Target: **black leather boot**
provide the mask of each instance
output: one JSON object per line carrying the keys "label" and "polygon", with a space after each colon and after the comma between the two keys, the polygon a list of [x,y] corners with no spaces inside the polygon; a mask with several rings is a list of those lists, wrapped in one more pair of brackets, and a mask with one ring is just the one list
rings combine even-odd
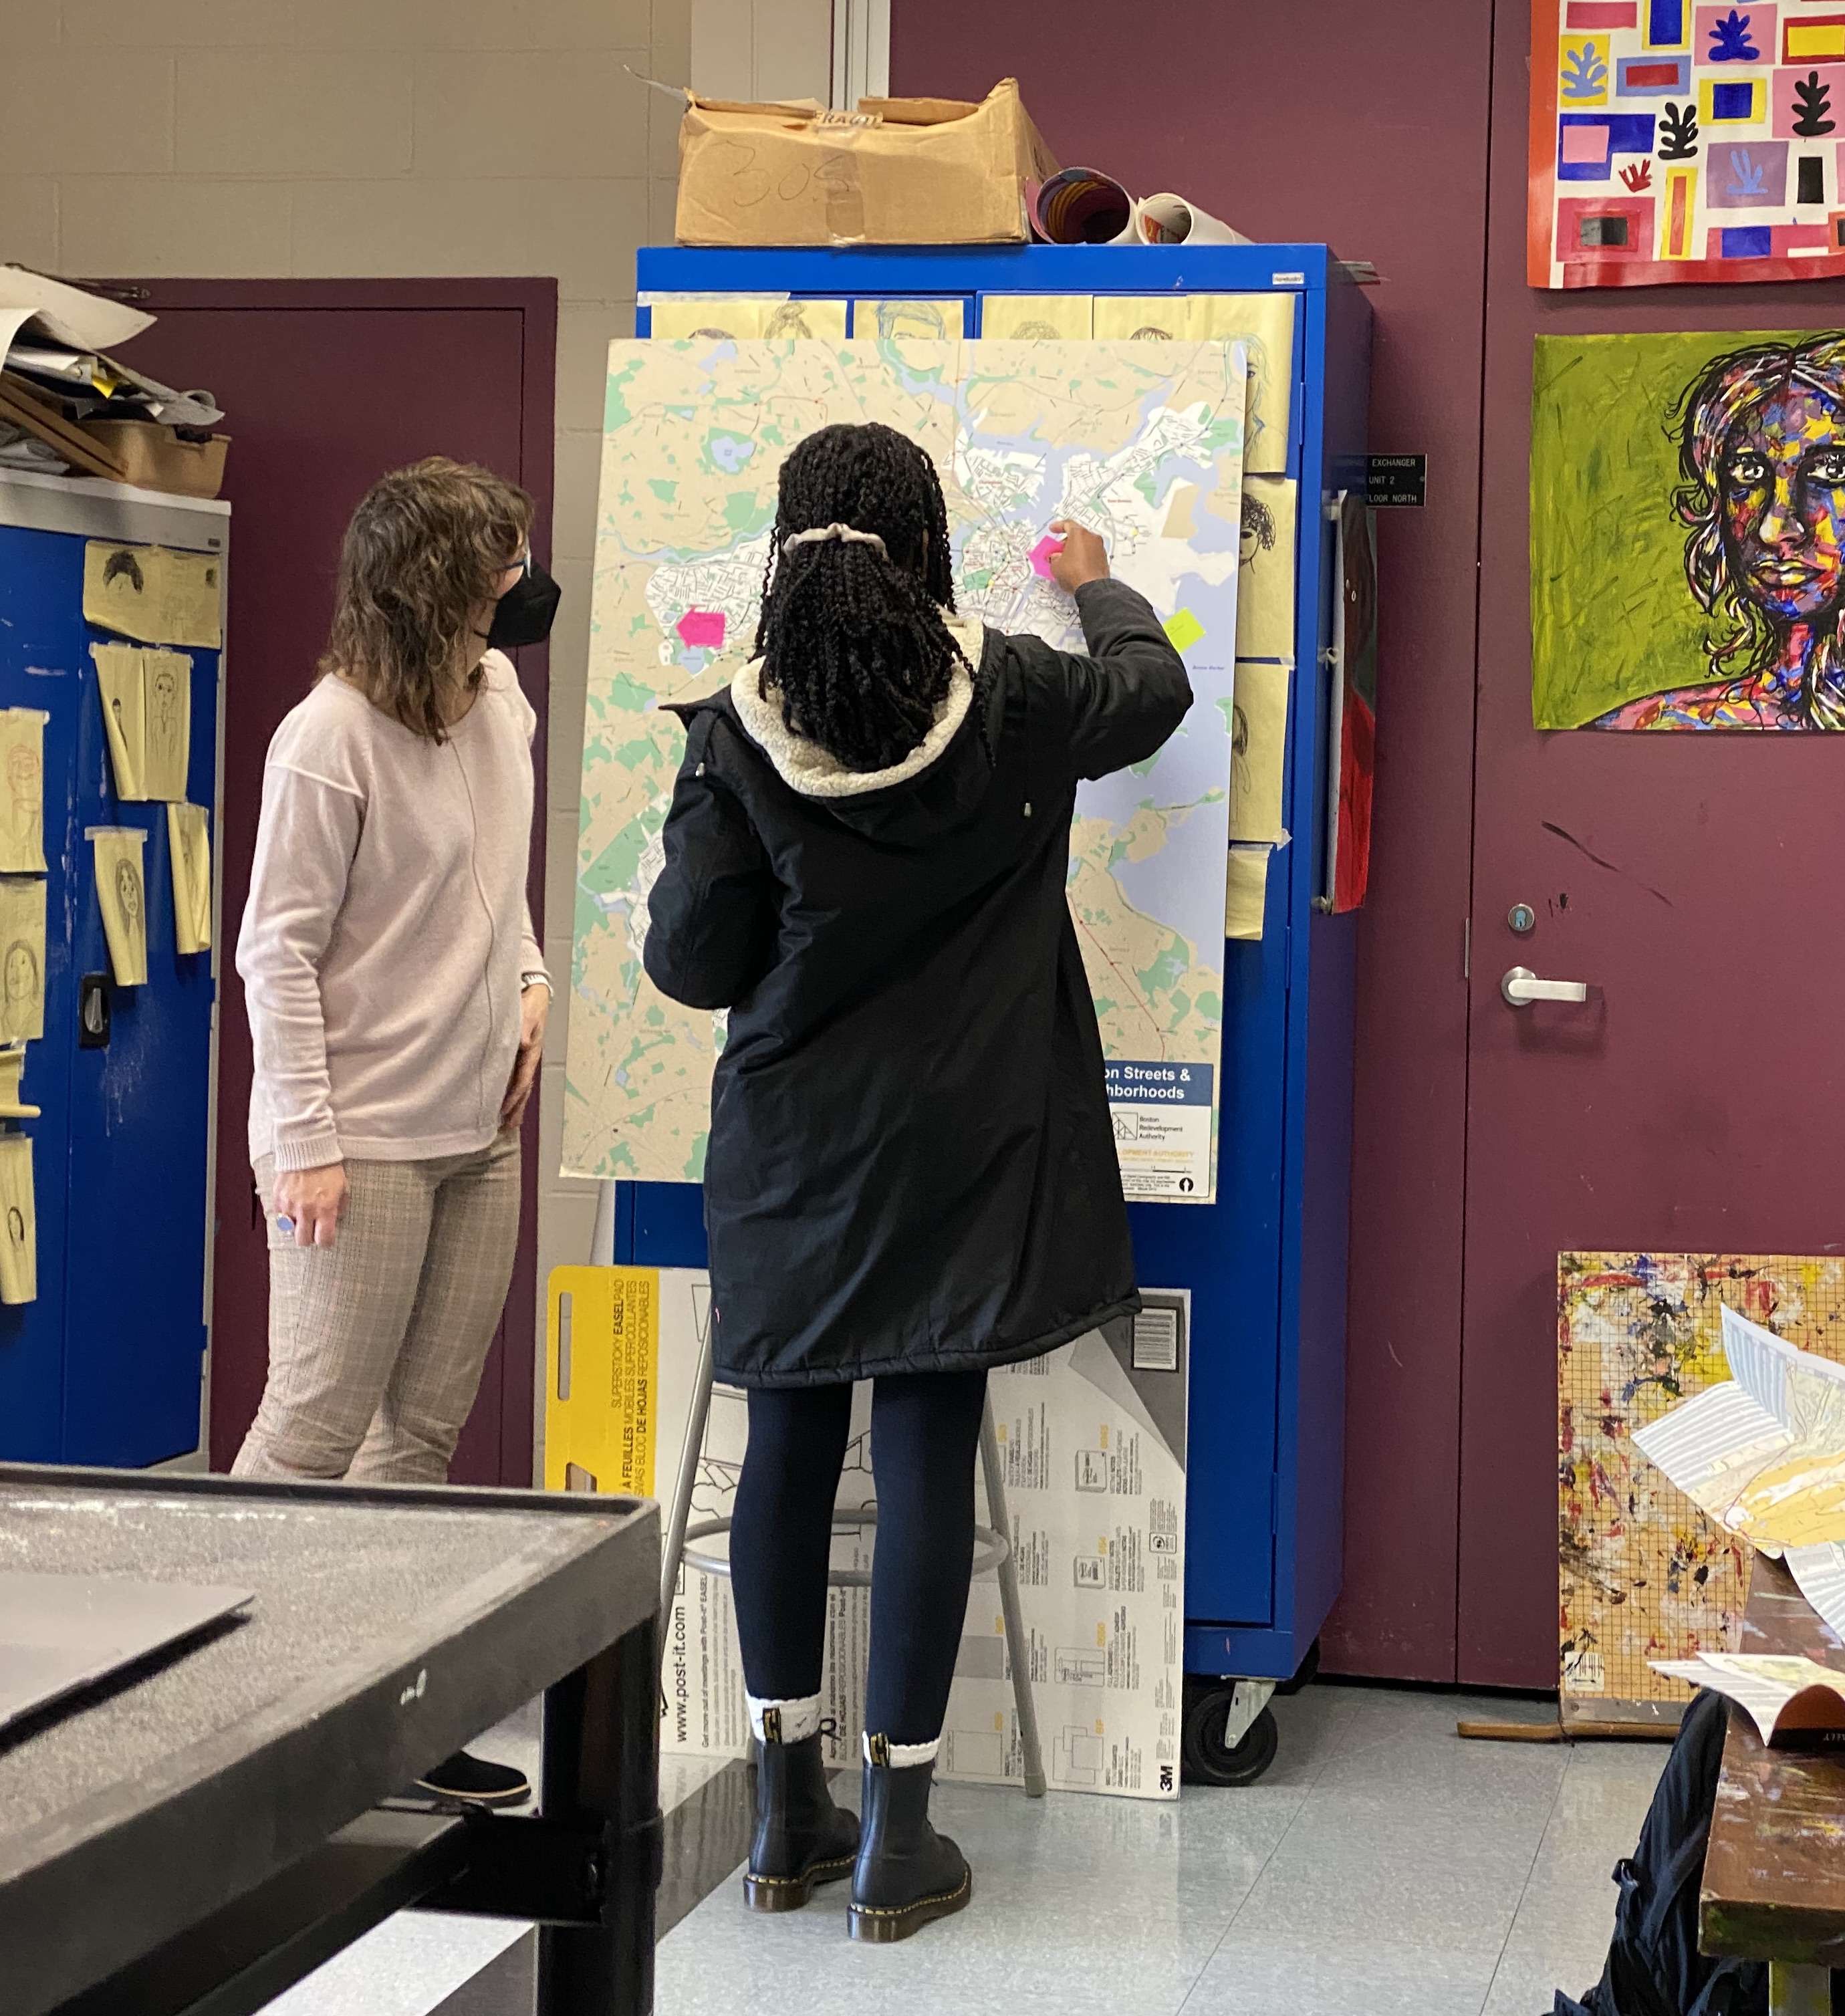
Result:
{"label": "black leather boot", "polygon": [[787,1912],[805,1905],[815,1885],[841,1879],[853,1870],[860,1830],[856,1816],[836,1807],[831,1796],[821,1750],[822,1737],[819,1733],[795,1743],[766,1741],[758,1746],[756,1825],[744,1878],[745,1900],[750,1909],[769,1912]]}
{"label": "black leather boot", "polygon": [[[928,1922],[965,1908],[972,1895],[971,1868],[954,1842],[935,1831],[927,1818],[933,1763],[903,1766],[868,1760],[864,1767],[862,1829],[850,1909],[850,1931],[853,1939],[889,1943],[909,1937]],[[872,1738],[874,1759],[884,1746],[884,1738]]]}

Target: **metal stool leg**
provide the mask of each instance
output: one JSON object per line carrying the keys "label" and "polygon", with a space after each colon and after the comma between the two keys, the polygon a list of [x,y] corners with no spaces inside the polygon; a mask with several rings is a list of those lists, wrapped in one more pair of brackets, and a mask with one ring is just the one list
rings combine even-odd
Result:
{"label": "metal stool leg", "polygon": [[[1025,1789],[1027,1797],[1042,1797],[1047,1790],[1029,1673],[1029,1642],[1023,1623],[1015,1561],[1009,1544],[997,1573],[1020,1730]],[[1003,1475],[990,1399],[984,1402],[980,1437],[980,1449],[990,1528],[1010,1542],[1011,1529],[1004,1489]]]}
{"label": "metal stool leg", "polygon": [[662,1634],[676,1593],[689,1516],[705,1432],[714,1377],[712,1328],[708,1321],[695,1374],[692,1409],[683,1449],[667,1531],[663,1537],[660,1613]]}

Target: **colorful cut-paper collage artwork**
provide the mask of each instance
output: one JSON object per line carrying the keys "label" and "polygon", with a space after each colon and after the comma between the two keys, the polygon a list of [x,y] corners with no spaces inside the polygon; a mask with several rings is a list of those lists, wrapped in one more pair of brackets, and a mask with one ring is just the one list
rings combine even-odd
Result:
{"label": "colorful cut-paper collage artwork", "polygon": [[1837,0],[1773,0],[1773,4],[1702,4],[1702,0],[1535,0],[1533,13],[1528,274],[1532,286],[1555,288],[1822,279],[1845,272],[1845,6]]}
{"label": "colorful cut-paper collage artwork", "polygon": [[967,343],[895,338],[880,342],[642,341],[611,345],[592,625],[564,1142],[564,1165],[571,1173],[670,1182],[702,1178],[712,1070],[725,1038],[724,1016],[682,1007],[657,992],[640,962],[683,731],[662,706],[716,690],[750,657],[783,459],[799,438],[827,423],[882,420],[926,448],[944,480],[960,607],[994,626],[1079,643],[1072,603],[1048,579],[1042,542],[1050,521],[1068,515],[1104,532],[1118,573],[1148,596],[1186,660],[1198,699],[1178,735],[1132,775],[1083,786],[1072,844],[1072,904],[1117,1084],[1115,1121],[1130,1193],[1202,1204],[1214,1195],[1216,1100],[1224,989],[1223,948],[1246,355],[1241,344]]}
{"label": "colorful cut-paper collage artwork", "polygon": [[1713,1522],[1634,1445],[1634,1435],[1680,1402],[1731,1377],[1721,1334],[1725,1305],[1801,1349],[1845,1363],[1845,1258],[1619,1252],[1562,1254],[1559,1258],[1559,1675],[1563,1720],[1673,1720],[1691,1688],[1653,1671],[1649,1661],[1735,1650],[1748,1588],[1749,1544]]}

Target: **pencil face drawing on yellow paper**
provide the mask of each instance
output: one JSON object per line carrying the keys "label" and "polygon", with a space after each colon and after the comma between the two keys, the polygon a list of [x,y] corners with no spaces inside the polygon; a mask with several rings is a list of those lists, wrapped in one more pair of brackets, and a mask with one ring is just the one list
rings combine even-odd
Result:
{"label": "pencil face drawing on yellow paper", "polygon": [[116,797],[132,802],[144,797],[145,736],[143,653],[139,646],[110,644],[92,644],[90,650],[96,667],[99,697],[109,747]]}
{"label": "pencil face drawing on yellow paper", "polygon": [[0,1301],[11,1305],[29,1303],[36,1299],[36,1222],[31,1139],[22,1133],[0,1135]]}
{"label": "pencil face drawing on yellow paper", "polygon": [[46,866],[43,849],[43,729],[47,716],[38,709],[11,708],[0,711],[0,768],[4,769],[5,796],[0,799],[0,873],[34,873],[45,872]]}
{"label": "pencil face drawing on yellow paper", "polygon": [[189,804],[169,802],[167,807],[175,913],[176,950],[183,956],[208,952],[211,943],[211,876],[209,834],[205,808]]}
{"label": "pencil face drawing on yellow paper", "polygon": [[0,1042],[16,1043],[41,1038],[44,1024],[43,980],[46,925],[46,884],[43,879],[9,877],[0,879]]}
{"label": "pencil face drawing on yellow paper", "polygon": [[141,778],[143,794],[149,800],[175,801],[186,797],[190,733],[190,658],[182,653],[150,650],[142,654],[144,750]]}
{"label": "pencil face drawing on yellow paper", "polygon": [[135,828],[88,828],[87,832],[92,845],[97,895],[114,978],[121,987],[143,985],[147,981],[147,933],[143,865],[144,830]]}
{"label": "pencil face drawing on yellow paper", "polygon": [[152,546],[116,545],[92,540],[86,545],[82,610],[86,619],[103,628],[144,643],[217,648],[222,641],[222,567],[217,556]]}

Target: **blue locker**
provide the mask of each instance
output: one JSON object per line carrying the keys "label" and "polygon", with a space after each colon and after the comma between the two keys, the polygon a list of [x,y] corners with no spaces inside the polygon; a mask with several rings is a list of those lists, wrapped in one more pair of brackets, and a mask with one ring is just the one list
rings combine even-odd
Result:
{"label": "blue locker", "polygon": [[[179,955],[175,945],[171,860],[164,805],[117,801],[90,646],[110,635],[86,623],[81,607],[85,545],[91,538],[227,553],[229,509],[87,481],[0,475],[0,705],[45,711],[43,795],[48,889],[45,1037],[28,1046],[23,1090],[42,1117],[17,1123],[34,1140],[38,1297],[31,1305],[0,1308],[0,1459],[140,1467],[188,1456],[200,1449],[207,1346],[212,1101],[215,1047],[216,954]],[[99,825],[143,829],[149,984],[111,989],[107,1046],[80,1044],[79,999],[82,977],[109,972],[88,829]],[[221,652],[185,646],[193,661],[189,799],[208,808],[215,869]]]}
{"label": "blue locker", "polygon": [[[1227,945],[1219,1197],[1215,1204],[1130,1206],[1141,1281],[1192,1291],[1185,1664],[1188,1674],[1287,1679],[1302,1665],[1339,1591],[1341,1571],[1346,1302],[1357,917],[1329,916],[1317,900],[1325,884],[1334,531],[1323,506],[1364,482],[1371,311],[1353,278],[1324,245],[1181,247],[1014,246],[825,250],[647,249],[639,254],[637,334],[649,333],[653,293],[772,293],[829,299],[963,297],[968,335],[978,335],[984,297],[1008,293],[1080,295],[1291,291],[1298,297],[1288,475],[1299,481],[1295,634],[1283,818],[1293,842],[1270,859],[1263,941]],[[701,1192],[695,1185],[617,1184],[614,1259],[636,1265],[697,1267],[705,1263]]]}

